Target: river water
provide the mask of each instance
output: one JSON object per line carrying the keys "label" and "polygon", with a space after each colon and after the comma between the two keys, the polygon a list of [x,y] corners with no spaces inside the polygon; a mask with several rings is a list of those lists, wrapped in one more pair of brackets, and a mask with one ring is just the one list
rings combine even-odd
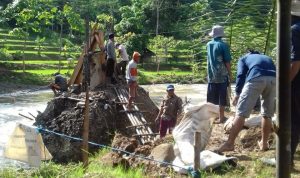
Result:
{"label": "river water", "polygon": [[[26,91],[8,94],[4,94],[0,95],[0,167],[14,166],[15,167],[27,167],[27,165],[23,163],[16,161],[7,159],[3,157],[3,150],[9,138],[9,135],[12,133],[17,122],[28,124],[32,124],[32,121],[21,116],[18,114],[22,114],[26,116],[31,117],[30,113],[35,116],[38,114],[38,111],[43,112],[47,106],[47,102],[51,100],[53,96],[52,91],[48,90],[44,90],[40,91],[36,91],[32,92]],[[182,98],[184,102],[188,101],[193,104],[196,104],[200,102],[205,102],[206,96],[207,84],[193,84],[191,85],[175,85],[175,93]],[[151,98],[157,106],[166,94],[166,84],[157,84],[155,85],[141,85],[147,91],[148,91]]]}

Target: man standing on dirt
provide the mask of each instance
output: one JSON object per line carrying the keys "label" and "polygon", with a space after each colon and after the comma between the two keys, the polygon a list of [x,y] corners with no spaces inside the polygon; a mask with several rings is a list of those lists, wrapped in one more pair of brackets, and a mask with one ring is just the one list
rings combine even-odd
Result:
{"label": "man standing on dirt", "polygon": [[127,52],[125,46],[121,44],[117,43],[116,46],[116,50],[117,48],[120,58],[121,56],[121,60],[116,66],[116,70],[117,76],[122,75],[124,78],[125,76],[126,70],[126,66],[128,62],[129,61]]}
{"label": "man standing on dirt", "polygon": [[236,110],[235,118],[227,141],[217,150],[218,152],[233,151],[234,149],[234,143],[237,136],[243,127],[244,126],[245,118],[249,117],[254,106],[261,94],[262,104],[262,112],[261,110],[262,120],[261,124],[262,130],[262,136],[261,141],[258,142],[258,145],[261,151],[269,150],[268,140],[271,130],[272,125],[271,118],[273,117],[275,110],[276,84],[276,69],[274,64],[271,58],[265,55],[260,54],[256,51],[250,50],[250,52],[244,56],[239,59],[237,67],[236,88],[235,90],[236,94],[232,104],[237,105]]}
{"label": "man standing on dirt", "polygon": [[49,86],[52,90],[55,96],[56,96],[60,93],[64,92],[68,90],[67,82],[65,78],[60,75],[61,74],[57,72],[57,73],[54,74],[55,78],[55,80],[53,84],[52,82]]}
{"label": "man standing on dirt", "polygon": [[177,118],[177,117],[182,111],[182,102],[181,98],[175,95],[174,91],[175,89],[173,85],[168,85],[167,88],[167,96],[163,100],[161,103],[160,110],[156,119],[156,122],[160,122],[159,132],[160,134],[160,138],[166,137],[165,136],[168,129],[170,135],[176,124]]}
{"label": "man standing on dirt", "polygon": [[291,33],[292,45],[291,66],[290,70],[291,92],[291,164],[294,165],[294,155],[296,151],[299,142],[300,136],[300,71],[299,73],[300,67],[300,1],[298,0],[293,0],[291,6],[292,22]]}
{"label": "man standing on dirt", "polygon": [[225,118],[224,111],[227,104],[227,87],[231,78],[231,69],[230,65],[231,57],[230,51],[228,45],[221,40],[224,35],[224,27],[217,25],[212,27],[212,31],[208,34],[214,39],[207,43],[207,61],[208,81],[207,98],[207,102],[209,102],[219,106],[219,119],[214,123],[221,123],[225,122]]}
{"label": "man standing on dirt", "polygon": [[138,76],[137,68],[137,64],[139,60],[141,55],[137,52],[135,51],[133,54],[132,59],[129,63],[126,70],[126,79],[129,86],[129,97],[127,106],[126,106],[128,110],[131,110],[132,108],[132,103],[134,100],[137,94],[137,86],[138,88],[137,79],[137,74]]}
{"label": "man standing on dirt", "polygon": [[116,83],[116,82],[113,75],[114,73],[115,64],[116,60],[115,48],[114,41],[114,34],[112,33],[110,34],[109,35],[109,40],[107,44],[106,45],[107,62],[106,65],[106,76],[110,81],[112,84]]}

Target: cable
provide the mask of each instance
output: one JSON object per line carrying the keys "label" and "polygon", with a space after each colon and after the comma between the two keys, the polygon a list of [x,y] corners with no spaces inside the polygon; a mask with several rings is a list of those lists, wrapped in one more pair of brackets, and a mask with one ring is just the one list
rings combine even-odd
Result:
{"label": "cable", "polygon": [[[191,170],[186,168],[171,164],[171,163],[166,162],[152,159],[144,156],[138,155],[135,154],[127,151],[116,148],[109,146],[92,142],[89,141],[88,143],[91,145],[93,145],[99,147],[106,148],[110,149],[114,151],[118,151],[129,155],[135,157],[137,157],[142,159],[151,161],[156,162],[158,163],[167,165],[180,168],[186,170],[187,172],[191,172]],[[70,136],[60,133],[56,132],[46,129],[45,129],[40,126],[36,127],[37,132],[40,132],[38,133],[44,132],[56,135],[61,137],[66,138],[73,140],[79,141],[83,141],[83,139],[81,138]]]}

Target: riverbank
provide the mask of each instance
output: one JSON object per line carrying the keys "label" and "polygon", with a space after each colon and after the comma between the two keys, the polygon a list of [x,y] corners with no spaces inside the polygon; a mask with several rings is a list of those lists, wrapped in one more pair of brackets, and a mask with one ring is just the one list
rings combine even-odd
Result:
{"label": "riverbank", "polygon": [[[46,89],[48,84],[54,80],[53,76],[50,74],[38,74],[27,72],[15,72],[4,68],[0,66],[0,94],[11,93],[24,90],[33,90]],[[207,82],[200,76],[196,76],[189,73],[183,73],[185,74],[180,73],[178,74],[167,71],[158,73],[154,72],[144,72],[139,72],[139,77],[138,81],[139,85],[143,85],[162,84],[166,83],[181,84],[202,84]],[[70,75],[62,73],[68,80]]]}

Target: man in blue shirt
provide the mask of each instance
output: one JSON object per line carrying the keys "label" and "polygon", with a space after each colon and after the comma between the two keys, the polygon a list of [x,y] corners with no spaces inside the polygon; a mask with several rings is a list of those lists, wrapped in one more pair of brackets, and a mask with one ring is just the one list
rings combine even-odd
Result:
{"label": "man in blue shirt", "polygon": [[300,74],[299,69],[300,71],[300,1],[297,1],[293,0],[291,5],[292,23],[291,32],[293,33],[291,34],[292,40],[292,46],[291,67],[290,71],[291,91],[291,161],[292,165],[294,165],[293,163],[294,159],[294,155],[296,151],[297,146],[299,142],[300,136]]}
{"label": "man in blue shirt", "polygon": [[225,121],[224,110],[227,103],[226,99],[228,82],[231,78],[231,70],[230,65],[231,57],[229,48],[226,43],[221,40],[224,35],[224,27],[217,25],[213,26],[212,30],[209,35],[214,38],[209,42],[207,44],[207,63],[208,81],[207,98],[207,102],[209,102],[219,106],[219,119],[214,123],[222,123]]}
{"label": "man in blue shirt", "polygon": [[249,53],[239,59],[238,64],[237,74],[236,81],[236,90],[235,88],[236,95],[233,101],[233,105],[237,105],[235,118],[228,138],[227,142],[222,145],[218,150],[218,152],[230,151],[234,151],[234,143],[237,136],[244,125],[245,119],[249,117],[254,106],[257,100],[261,94],[262,102],[262,109],[261,113],[262,117],[262,137],[258,144],[260,150],[264,151],[269,148],[268,141],[267,143],[270,134],[272,125],[271,118],[273,117],[275,110],[276,84],[276,69],[274,64],[271,58],[267,56],[251,50]]}

